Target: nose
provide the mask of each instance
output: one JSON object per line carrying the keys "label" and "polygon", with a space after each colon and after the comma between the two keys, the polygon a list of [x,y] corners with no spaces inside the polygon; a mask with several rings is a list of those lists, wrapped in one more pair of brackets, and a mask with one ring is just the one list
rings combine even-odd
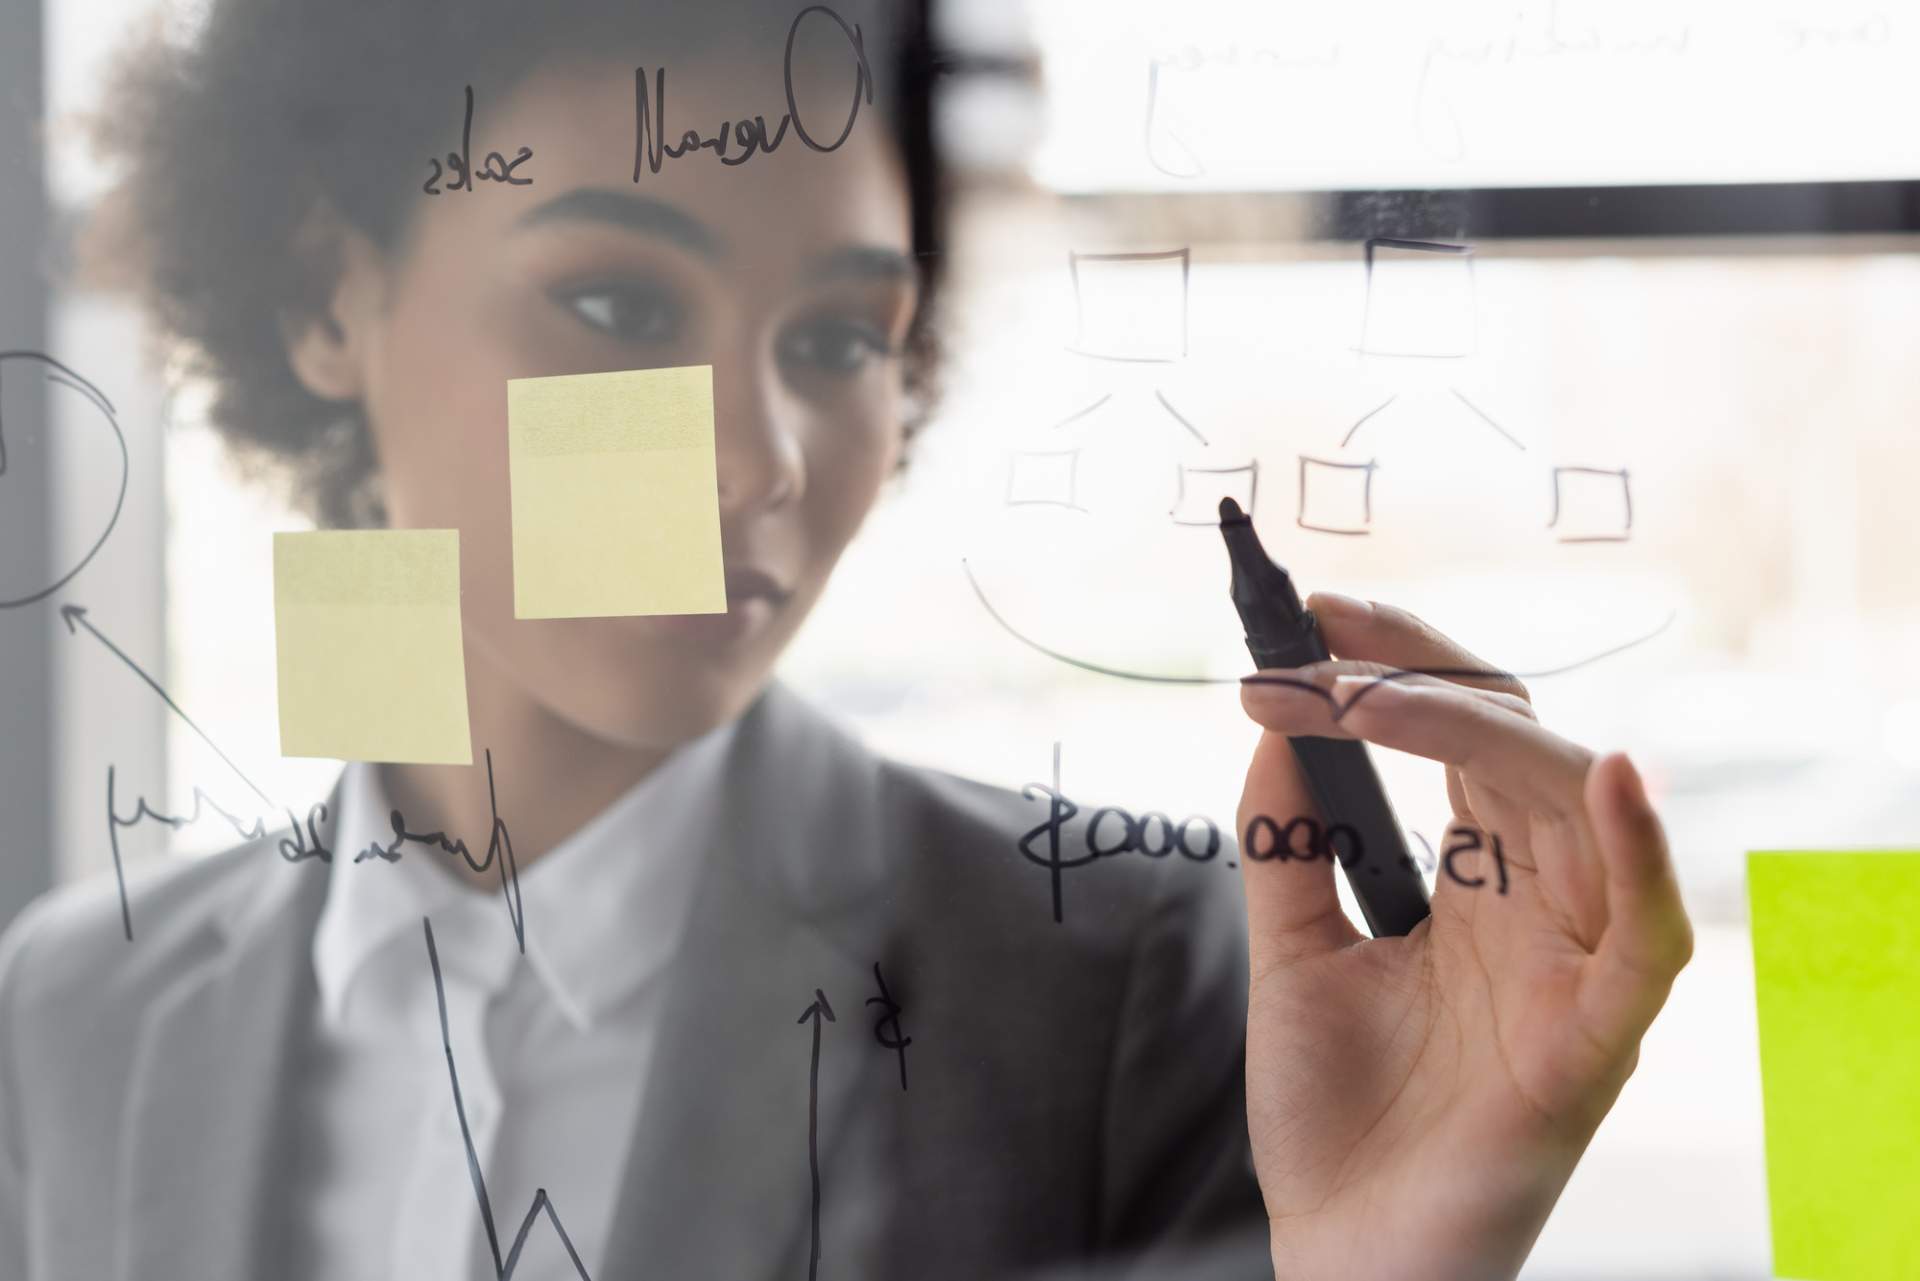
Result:
{"label": "nose", "polygon": [[798,499],[805,490],[806,466],[798,428],[801,409],[782,384],[773,352],[757,354],[740,353],[729,359],[717,352],[714,370],[716,457],[719,504],[723,520],[775,509]]}

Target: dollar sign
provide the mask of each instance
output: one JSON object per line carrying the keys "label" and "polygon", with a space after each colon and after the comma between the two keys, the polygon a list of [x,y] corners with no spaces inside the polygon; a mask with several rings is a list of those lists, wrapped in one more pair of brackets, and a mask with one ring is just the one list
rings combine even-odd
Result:
{"label": "dollar sign", "polygon": [[[1062,859],[1060,848],[1060,828],[1078,813],[1078,807],[1064,796],[1060,789],[1060,744],[1057,740],[1053,746],[1053,787],[1031,783],[1021,790],[1024,798],[1035,799],[1037,793],[1045,793],[1050,799],[1050,815],[1048,821],[1032,829],[1019,839],[1018,847],[1023,856],[1036,865],[1049,869],[1051,878],[1053,917],[1055,923],[1063,923],[1062,888],[1062,870],[1085,865],[1097,856],[1092,850],[1082,857]],[[1048,851],[1044,856],[1035,852],[1031,843],[1043,832],[1048,834]]]}
{"label": "dollar sign", "polygon": [[[880,995],[866,999],[865,1004],[882,1006],[881,1016],[876,1020],[874,1028],[876,1039],[881,1046],[896,1051],[899,1060],[900,1078],[903,1091],[907,1089],[905,1048],[912,1043],[912,1037],[903,1035],[898,1018],[901,1007],[889,995],[878,961],[873,968]],[[887,1030],[890,1025],[892,1030],[890,1034]]]}

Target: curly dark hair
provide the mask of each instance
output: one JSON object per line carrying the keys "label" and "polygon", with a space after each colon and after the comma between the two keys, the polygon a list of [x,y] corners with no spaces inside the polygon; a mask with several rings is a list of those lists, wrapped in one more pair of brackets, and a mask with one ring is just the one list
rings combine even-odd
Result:
{"label": "curly dark hair", "polygon": [[[185,349],[188,370],[211,384],[210,420],[243,463],[284,473],[296,503],[323,526],[367,527],[386,523],[371,437],[358,405],[316,398],[296,378],[284,349],[282,323],[323,314],[338,268],[338,251],[301,234],[315,210],[325,207],[384,249],[397,246],[419,201],[421,157],[443,149],[450,86],[482,82],[501,95],[547,59],[609,48],[651,50],[656,61],[762,50],[771,35],[776,53],[802,3],[732,0],[214,0],[196,36],[185,43],[153,37],[130,49],[94,130],[95,146],[126,175],[93,230],[93,254],[136,282],[164,334]],[[931,0],[838,0],[836,14],[860,26],[874,78],[874,97],[905,163],[922,297],[903,352],[912,434],[932,404],[937,356],[932,311],[942,260],[946,203],[933,140]]]}

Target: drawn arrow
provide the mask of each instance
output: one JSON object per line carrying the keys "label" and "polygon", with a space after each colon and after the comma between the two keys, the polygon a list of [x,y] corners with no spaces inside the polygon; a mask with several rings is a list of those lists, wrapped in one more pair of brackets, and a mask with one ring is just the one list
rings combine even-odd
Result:
{"label": "drawn arrow", "polygon": [[809,1095],[809,1158],[811,1178],[811,1241],[809,1281],[816,1281],[821,1249],[820,1239],[821,1183],[818,1158],[818,1087],[822,1021],[837,1021],[824,992],[815,988],[815,999],[800,1016],[797,1023],[813,1022],[812,1050]]}
{"label": "drawn arrow", "polygon": [[82,627],[118,658],[155,692],[172,712],[182,720],[254,793],[270,809],[281,808],[252,782],[212,739],[185,712],[153,677],[116,645],[87,618],[87,608],[78,605],[62,605],[59,612],[71,635]]}

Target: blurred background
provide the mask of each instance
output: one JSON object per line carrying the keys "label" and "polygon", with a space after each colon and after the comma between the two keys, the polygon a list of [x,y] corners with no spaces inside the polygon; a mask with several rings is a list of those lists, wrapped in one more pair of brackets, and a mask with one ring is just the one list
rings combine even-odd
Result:
{"label": "blurred background", "polygon": [[[955,70],[940,124],[959,173],[945,389],[938,414],[786,661],[783,675],[892,755],[1013,787],[1047,779],[1054,742],[1073,799],[1231,820],[1252,741],[1231,680],[1247,668],[1216,533],[1204,520],[1222,494],[1238,496],[1298,583],[1402,604],[1528,681],[1543,722],[1590,747],[1632,751],[1666,820],[1700,943],[1628,1086],[1540,1241],[1528,1277],[1758,1278],[1770,1276],[1756,1030],[1742,868],[1748,849],[1911,846],[1919,841],[1920,630],[1920,523],[1908,510],[1919,469],[1920,137],[1909,125],[1920,64],[1920,5],[1792,2],[1278,5],[1266,0],[960,0],[945,17]],[[148,21],[192,29],[192,6],[5,0],[0,348],[50,351],[112,399],[129,455],[116,533],[62,593],[1,614],[0,924],[43,887],[111,869],[103,789],[184,815],[197,789],[242,814],[250,795],[206,739],[276,797],[323,797],[339,766],[277,755],[269,531],[303,527],[274,493],[237,477],[125,299],[79,286],[68,270],[73,230],[113,179],[90,162],[79,126],[125,37]],[[0,476],[0,598],[80,562],[115,508],[121,448],[95,408],[6,366],[0,378],[8,457]],[[1377,752],[1403,822],[1436,841],[1448,811],[1437,766]],[[218,819],[120,834],[129,861],[217,850],[232,832]],[[1140,674],[1220,677],[1217,686],[1164,685],[1087,673],[1024,646],[1008,628],[1051,650]],[[162,684],[206,738],[152,697],[127,659]],[[58,606],[83,605],[93,631],[64,622]]]}

